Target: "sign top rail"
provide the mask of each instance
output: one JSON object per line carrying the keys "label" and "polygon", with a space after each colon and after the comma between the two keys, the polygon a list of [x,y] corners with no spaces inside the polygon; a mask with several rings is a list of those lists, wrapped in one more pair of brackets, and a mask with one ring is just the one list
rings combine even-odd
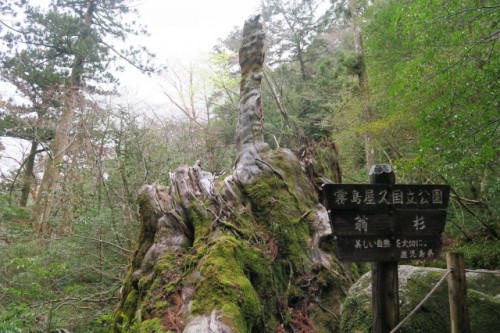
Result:
{"label": "sign top rail", "polygon": [[450,189],[449,185],[427,185],[419,184],[415,185],[407,184],[323,184],[323,193],[327,209],[332,210],[386,210],[394,208],[403,209],[442,209],[447,207],[449,201]]}

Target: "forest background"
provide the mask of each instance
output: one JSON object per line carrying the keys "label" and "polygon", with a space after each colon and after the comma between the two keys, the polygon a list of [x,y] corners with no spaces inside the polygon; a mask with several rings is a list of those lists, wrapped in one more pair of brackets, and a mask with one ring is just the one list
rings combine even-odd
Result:
{"label": "forest background", "polygon": [[[31,149],[16,160],[13,169],[0,175],[0,332],[46,332],[62,326],[78,332],[104,332],[135,245],[139,223],[135,192],[145,183],[168,183],[169,173],[182,164],[192,165],[199,159],[204,169],[223,177],[235,160],[234,134],[238,117],[239,66],[237,53],[242,28],[236,28],[214,46],[207,61],[186,66],[161,65],[146,48],[129,47],[127,41],[147,33],[129,1],[53,0],[48,8],[39,8],[26,1],[0,1],[1,80],[16,88],[24,103],[0,93],[0,136],[28,141]],[[495,1],[481,0],[377,0],[373,1],[301,0],[289,1],[265,0],[258,9],[265,20],[268,46],[263,91],[265,140],[272,146],[287,147],[295,151],[311,142],[334,139],[339,149],[343,178],[346,183],[367,183],[367,163],[390,163],[395,167],[398,183],[447,183],[453,188],[445,235],[445,247],[464,251],[468,268],[500,268],[499,215],[500,171],[499,44],[500,5]],[[171,113],[159,114],[156,109],[124,102],[115,73],[132,66],[162,80],[163,95]],[[17,23],[9,24],[14,15]]]}

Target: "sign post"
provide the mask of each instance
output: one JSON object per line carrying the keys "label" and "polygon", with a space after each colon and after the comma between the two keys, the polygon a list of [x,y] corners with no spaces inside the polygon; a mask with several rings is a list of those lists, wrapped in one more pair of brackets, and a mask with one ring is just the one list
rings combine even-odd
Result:
{"label": "sign post", "polygon": [[372,262],[372,288],[373,332],[377,333],[388,332],[397,325],[399,319],[398,280],[398,261],[407,260],[426,260],[436,258],[441,248],[441,235],[444,230],[450,188],[446,185],[421,185],[395,184],[395,175],[391,165],[374,165],[370,170],[370,184],[323,184],[324,200],[329,216],[337,246],[340,260],[355,262]]}
{"label": "sign post", "polygon": [[[374,262],[371,264],[372,286],[372,303],[373,325],[373,333],[379,333],[389,332],[399,323],[399,292],[398,269],[398,262],[391,258],[391,261]],[[395,175],[391,165],[375,165],[371,167],[369,174],[371,184],[380,184],[395,185]]]}
{"label": "sign post", "polygon": [[465,267],[465,261],[463,253],[447,253],[447,268],[451,270],[451,273],[448,277],[449,303],[450,303],[450,315],[451,333],[470,333],[471,331],[467,302],[467,297]]}

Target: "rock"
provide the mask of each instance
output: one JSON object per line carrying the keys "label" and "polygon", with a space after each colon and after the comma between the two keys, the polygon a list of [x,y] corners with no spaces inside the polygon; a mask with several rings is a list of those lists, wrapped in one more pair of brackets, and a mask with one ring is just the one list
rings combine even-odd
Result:
{"label": "rock", "polygon": [[[469,311],[472,332],[495,332],[500,326],[500,279],[498,275],[474,273],[467,274],[468,299]],[[401,319],[404,319],[427,294],[445,273],[446,269],[401,265],[398,270],[400,290],[399,289]],[[437,333],[441,332],[446,333],[450,332],[450,320],[447,282],[445,281],[410,320],[402,326],[398,333]],[[342,307],[341,332],[345,333],[370,332],[372,324],[371,305],[371,273],[367,272],[350,289]]]}

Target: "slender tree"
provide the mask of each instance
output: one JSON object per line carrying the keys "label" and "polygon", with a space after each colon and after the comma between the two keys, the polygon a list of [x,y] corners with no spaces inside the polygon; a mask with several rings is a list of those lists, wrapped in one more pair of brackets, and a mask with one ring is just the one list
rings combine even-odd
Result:
{"label": "slender tree", "polygon": [[[43,232],[47,232],[49,227],[48,222],[52,212],[53,201],[51,197],[56,189],[58,179],[60,174],[65,152],[70,142],[70,133],[72,129],[72,124],[77,105],[79,89],[82,83],[82,76],[84,72],[84,64],[88,55],[86,52],[72,54],[73,62],[71,66],[71,70],[65,91],[64,105],[54,140],[50,146],[49,157],[45,165],[44,175],[39,190],[32,217],[33,222],[38,226],[39,231]],[[88,1],[83,16],[83,23],[79,26],[81,34],[78,38],[84,48],[91,48],[95,46],[96,41],[91,29],[95,12],[95,5],[94,1]],[[86,41],[89,45],[83,45]]]}
{"label": "slender tree", "polygon": [[[34,179],[33,170],[37,154],[44,151],[54,137],[57,124],[57,115],[55,111],[61,106],[59,87],[64,84],[65,76],[54,71],[55,61],[51,59],[42,59],[37,49],[22,49],[12,54],[8,52],[0,54],[0,62],[2,66],[0,73],[3,80],[14,86],[21,95],[27,99],[28,103],[21,105],[12,103],[8,100],[1,102],[5,112],[0,115],[0,135],[18,138],[31,141],[31,150],[25,161],[21,164],[25,166],[20,202],[21,206],[26,206],[30,190]],[[13,44],[14,38],[10,29],[3,37],[6,44]]]}
{"label": "slender tree", "polygon": [[[53,196],[56,191],[66,152],[72,142],[71,136],[75,134],[74,122],[77,115],[85,112],[84,91],[91,93],[103,92],[101,83],[116,83],[115,78],[111,75],[112,65],[117,60],[124,60],[142,70],[151,71],[150,54],[144,49],[131,48],[127,50],[121,50],[118,46],[131,36],[145,34],[144,28],[135,29],[134,25],[127,24],[124,16],[132,12],[129,1],[122,0],[112,1],[84,0],[77,1],[69,0],[53,0],[47,10],[25,4],[26,22],[7,36],[13,45],[25,45],[20,49],[37,54],[40,63],[50,62],[54,64],[53,70],[66,78],[58,88],[62,93],[57,127],[50,147],[42,181],[38,193],[32,216],[32,221],[40,231],[48,231],[48,221],[53,214]],[[148,59],[142,61],[139,56],[147,54]],[[110,41],[117,41],[113,45]]]}
{"label": "slender tree", "polygon": [[328,25],[330,12],[326,2],[321,0],[284,1],[268,0],[262,2],[263,14],[270,40],[269,57],[268,63],[273,70],[268,69],[264,73],[272,102],[276,107],[278,114],[283,116],[285,126],[280,124],[280,128],[292,126],[296,136],[302,144],[310,140],[315,140],[322,136],[318,125],[322,116],[315,105],[314,94],[311,90],[311,85],[313,80],[318,53],[310,50],[316,39],[325,29]]}
{"label": "slender tree", "polygon": [[[368,101],[369,97],[368,90],[369,92],[368,76],[366,66],[365,54],[361,32],[358,13],[359,11],[357,0],[349,0],[348,3],[354,37],[355,52],[357,59],[357,64],[360,95],[362,103],[362,118],[365,124],[366,125],[370,123],[373,117],[371,108]],[[375,164],[375,153],[373,143],[372,134],[367,130],[364,131],[365,151],[367,168],[369,170],[371,166]]]}
{"label": "slender tree", "polygon": [[369,102],[369,90],[368,75],[366,65],[366,60],[360,21],[360,13],[366,6],[365,1],[358,2],[358,0],[330,0],[334,8],[338,20],[343,20],[349,24],[352,31],[353,37],[354,52],[355,56],[354,61],[350,66],[354,71],[358,79],[360,107],[361,109],[361,119],[363,123],[363,132],[365,156],[366,165],[368,169],[376,162],[373,135],[368,129],[369,124],[373,119],[373,112]]}

